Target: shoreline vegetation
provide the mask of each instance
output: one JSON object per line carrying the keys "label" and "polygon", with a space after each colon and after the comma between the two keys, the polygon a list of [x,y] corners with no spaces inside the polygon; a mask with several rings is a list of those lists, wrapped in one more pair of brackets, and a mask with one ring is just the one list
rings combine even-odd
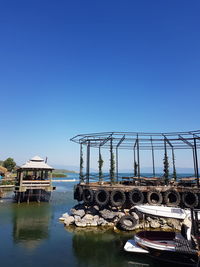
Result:
{"label": "shoreline vegetation", "polygon": [[75,173],[77,172],[73,171],[62,169],[55,169],[52,174],[52,177],[55,178],[65,178],[69,176],[66,174],[71,173]]}

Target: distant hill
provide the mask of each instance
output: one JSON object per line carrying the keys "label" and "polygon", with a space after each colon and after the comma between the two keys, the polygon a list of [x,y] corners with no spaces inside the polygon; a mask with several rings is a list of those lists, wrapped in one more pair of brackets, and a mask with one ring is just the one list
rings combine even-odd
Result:
{"label": "distant hill", "polygon": [[54,169],[54,171],[52,172],[57,173],[75,173],[77,172],[69,170],[63,169]]}

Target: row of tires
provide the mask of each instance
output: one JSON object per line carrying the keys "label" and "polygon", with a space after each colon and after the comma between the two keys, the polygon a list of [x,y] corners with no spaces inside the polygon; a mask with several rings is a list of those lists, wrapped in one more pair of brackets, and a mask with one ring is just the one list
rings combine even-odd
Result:
{"label": "row of tires", "polygon": [[198,207],[199,203],[199,194],[195,193],[191,191],[187,191],[180,194],[180,193],[172,189],[167,190],[163,193],[155,189],[149,190],[146,194],[138,189],[133,189],[132,191],[126,192],[119,190],[115,190],[109,191],[103,188],[99,189],[95,191],[89,188],[84,188],[78,184],[74,190],[74,199],[78,200],[79,202],[82,201],[87,204],[92,204],[94,203],[101,207],[108,205],[115,207],[121,207],[127,205],[139,205],[147,202],[151,205],[156,205],[165,204],[169,206],[180,206],[190,208],[194,208]]}

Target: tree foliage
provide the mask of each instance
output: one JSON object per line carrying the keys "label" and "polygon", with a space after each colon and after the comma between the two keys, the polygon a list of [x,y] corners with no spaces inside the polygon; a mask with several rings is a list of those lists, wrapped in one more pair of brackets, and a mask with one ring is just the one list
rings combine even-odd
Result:
{"label": "tree foliage", "polygon": [[136,161],[134,163],[134,176],[136,177],[138,174],[138,165]]}
{"label": "tree foliage", "polygon": [[115,176],[115,163],[113,150],[112,141],[111,139],[110,150],[110,157],[111,155],[110,160],[110,177],[111,183],[114,183],[115,179],[114,180]]}
{"label": "tree foliage", "polygon": [[81,145],[80,160],[80,181],[84,182],[82,181],[84,181],[83,166],[84,160],[83,161],[83,156],[82,145]]}
{"label": "tree foliage", "polygon": [[173,167],[173,177],[175,181],[177,180],[177,176],[175,164],[175,159],[174,154],[172,159]]}
{"label": "tree foliage", "polygon": [[13,158],[7,158],[3,163],[3,167],[4,167],[10,172],[13,170],[16,165],[16,164]]}
{"label": "tree foliage", "polygon": [[163,177],[164,177],[165,184],[168,184],[169,182],[169,163],[167,154],[165,151],[163,162],[164,167],[163,171],[164,171]]}
{"label": "tree foliage", "polygon": [[103,161],[101,153],[99,153],[99,158],[98,162],[99,166],[99,179],[101,182],[103,175],[102,169],[103,165],[104,161]]}

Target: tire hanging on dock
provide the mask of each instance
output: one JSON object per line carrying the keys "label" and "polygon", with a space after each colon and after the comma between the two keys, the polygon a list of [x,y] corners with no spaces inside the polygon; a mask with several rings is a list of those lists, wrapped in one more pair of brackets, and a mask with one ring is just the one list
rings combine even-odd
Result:
{"label": "tire hanging on dock", "polygon": [[157,190],[150,190],[147,194],[147,200],[150,205],[158,205],[162,203],[163,199],[161,192],[160,192]]}
{"label": "tire hanging on dock", "polygon": [[133,205],[138,205],[143,203],[144,201],[144,196],[142,192],[138,189],[135,189],[133,190],[129,192],[128,191],[128,196],[129,202]]}
{"label": "tire hanging on dock", "polygon": [[197,194],[190,191],[186,191],[188,192],[183,192],[182,197],[182,201],[185,207],[189,208],[193,208],[197,207],[199,202],[198,197],[198,195]]}
{"label": "tire hanging on dock", "polygon": [[110,195],[108,191],[104,189],[101,189],[97,190],[94,197],[95,201],[95,202],[98,206],[102,207],[107,205],[109,201]]}
{"label": "tire hanging on dock", "polygon": [[74,189],[74,199],[76,199],[78,201],[82,201],[83,199],[83,190],[81,186],[79,185],[77,185]]}
{"label": "tire hanging on dock", "polygon": [[167,190],[164,194],[164,203],[167,205],[172,207],[177,206],[180,204],[181,198],[179,192],[176,191],[172,189]]}
{"label": "tire hanging on dock", "polygon": [[121,190],[113,190],[110,195],[110,200],[111,206],[118,207],[123,206],[126,201],[126,197],[125,193]]}
{"label": "tire hanging on dock", "polygon": [[87,188],[88,189],[84,189],[83,192],[83,199],[84,203],[89,204],[93,203],[94,198],[94,194],[92,190]]}
{"label": "tire hanging on dock", "polygon": [[138,221],[137,219],[130,215],[125,215],[121,217],[117,224],[118,228],[122,230],[129,231],[134,230],[135,226],[137,225]]}

